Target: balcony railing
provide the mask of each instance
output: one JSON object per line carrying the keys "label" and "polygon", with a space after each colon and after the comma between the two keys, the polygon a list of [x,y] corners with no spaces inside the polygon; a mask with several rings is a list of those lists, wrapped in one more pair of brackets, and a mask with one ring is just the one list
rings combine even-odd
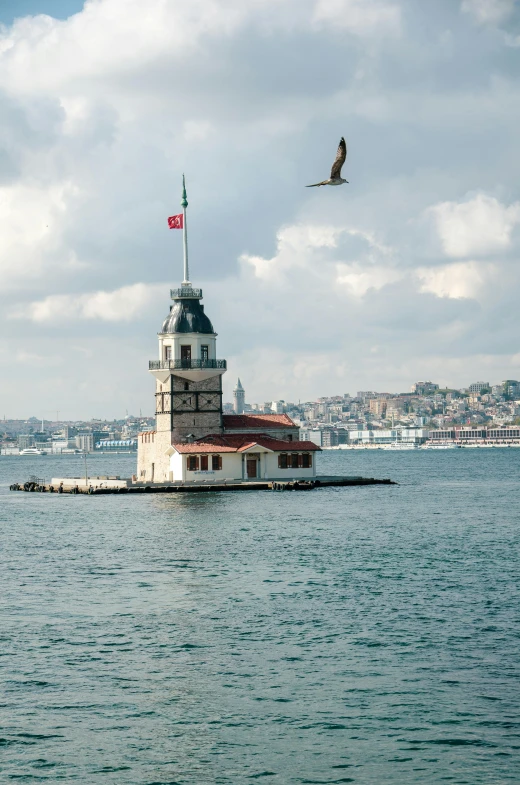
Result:
{"label": "balcony railing", "polygon": [[202,289],[198,288],[186,287],[181,287],[176,289],[171,289],[170,292],[171,299],[186,298],[194,298],[198,299],[202,298]]}
{"label": "balcony railing", "polygon": [[190,370],[219,369],[226,370],[227,366],[226,360],[204,359],[176,359],[172,360],[155,360],[149,361],[149,370]]}

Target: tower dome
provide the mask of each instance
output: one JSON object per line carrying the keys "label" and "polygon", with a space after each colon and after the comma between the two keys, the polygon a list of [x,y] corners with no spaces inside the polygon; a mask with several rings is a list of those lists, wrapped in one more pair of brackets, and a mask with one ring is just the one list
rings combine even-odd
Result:
{"label": "tower dome", "polygon": [[[200,298],[196,296],[182,297],[182,290],[172,290],[172,297],[175,303],[171,307],[170,312],[164,321],[161,330],[161,334],[187,333],[216,334],[210,320],[204,312],[204,307],[200,302]],[[202,291],[193,289],[192,292],[200,293],[200,297],[202,297]]]}

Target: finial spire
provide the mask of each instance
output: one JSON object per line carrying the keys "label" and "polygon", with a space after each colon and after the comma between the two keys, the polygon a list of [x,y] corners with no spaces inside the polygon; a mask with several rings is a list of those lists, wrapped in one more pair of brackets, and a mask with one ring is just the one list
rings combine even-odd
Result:
{"label": "finial spire", "polygon": [[191,286],[189,278],[188,255],[187,226],[186,209],[188,205],[184,173],[183,176],[183,187],[181,205],[183,209],[183,240],[184,262],[184,275],[183,286]]}

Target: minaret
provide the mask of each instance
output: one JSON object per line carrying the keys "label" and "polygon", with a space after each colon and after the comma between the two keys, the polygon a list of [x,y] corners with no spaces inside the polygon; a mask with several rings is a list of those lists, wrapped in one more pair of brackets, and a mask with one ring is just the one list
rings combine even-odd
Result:
{"label": "minaret", "polygon": [[[153,437],[156,448],[152,451],[139,444],[138,475],[160,481],[167,480],[172,443],[186,442],[209,434],[222,433],[222,376],[226,369],[226,361],[216,357],[216,333],[201,303],[202,289],[193,288],[189,279],[186,210],[188,205],[183,175],[182,207],[183,212],[184,279],[180,288],[171,290],[172,306],[158,334],[159,344],[159,359],[150,361],[149,369],[156,380],[156,431]],[[153,471],[148,471],[152,453],[155,459]]]}
{"label": "minaret", "polygon": [[237,383],[233,391],[234,401],[234,412],[237,414],[241,414],[244,412],[245,396],[245,392],[239,377]]}

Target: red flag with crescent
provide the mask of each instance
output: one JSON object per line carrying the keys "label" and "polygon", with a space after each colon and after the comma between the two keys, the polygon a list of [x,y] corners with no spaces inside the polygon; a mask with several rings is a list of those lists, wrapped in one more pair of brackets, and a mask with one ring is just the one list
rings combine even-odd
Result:
{"label": "red flag with crescent", "polygon": [[168,218],[168,225],[170,229],[183,229],[183,213],[169,217]]}

